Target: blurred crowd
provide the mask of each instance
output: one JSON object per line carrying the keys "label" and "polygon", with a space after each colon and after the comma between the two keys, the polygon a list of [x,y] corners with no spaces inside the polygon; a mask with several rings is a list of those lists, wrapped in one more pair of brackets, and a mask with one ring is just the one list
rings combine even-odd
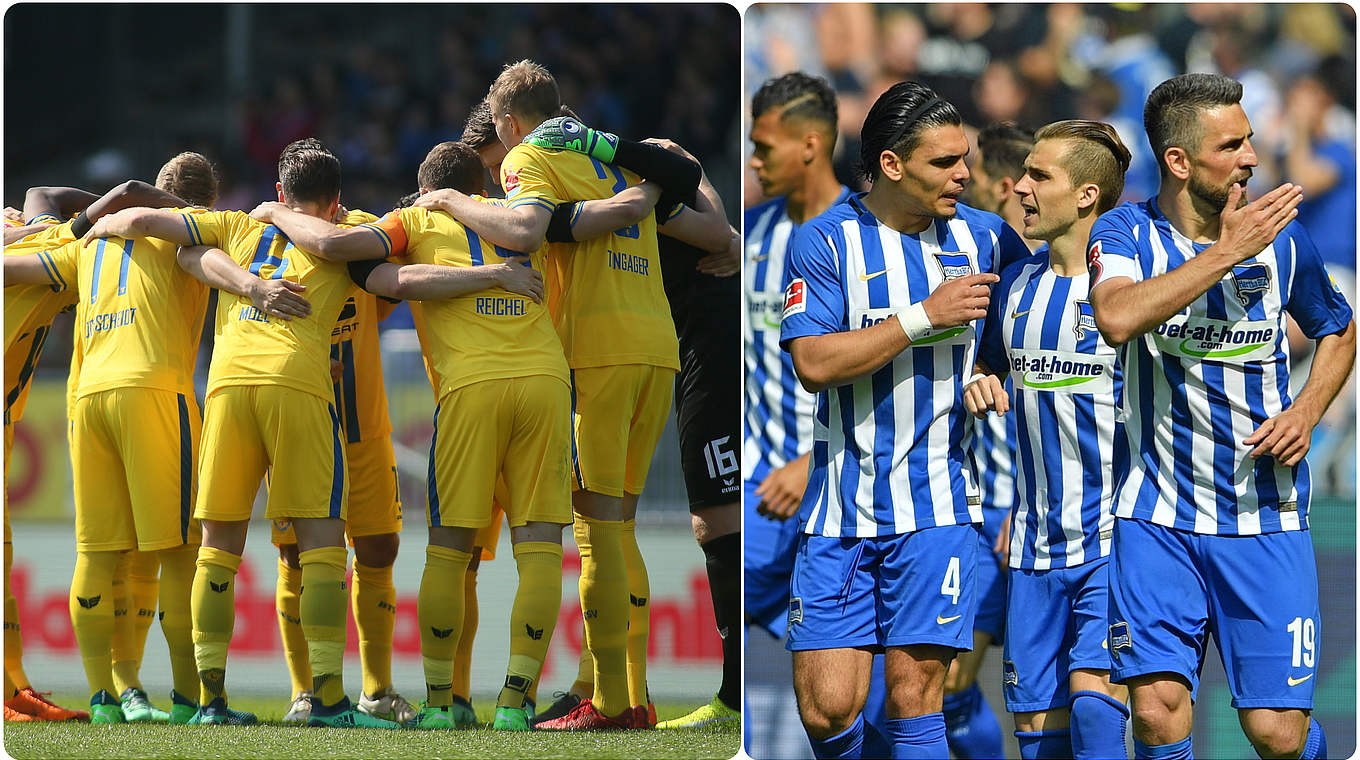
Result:
{"label": "blurred crowd", "polygon": [[[1299,216],[1349,300],[1355,305],[1356,229],[1356,14],[1348,5],[1296,3],[1269,4],[1209,3],[1027,4],[938,3],[901,5],[828,3],[815,5],[757,4],[746,11],[746,103],[765,80],[797,69],[827,78],[838,94],[840,129],[836,149],[836,175],[851,188],[864,189],[858,172],[859,128],[872,102],[892,84],[909,78],[927,84],[956,106],[971,129],[1006,120],[1032,130],[1059,119],[1084,118],[1112,123],[1133,155],[1123,200],[1141,201],[1157,193],[1158,171],[1143,129],[1142,109],[1147,96],[1158,83],[1183,72],[1213,72],[1231,76],[1244,84],[1243,106],[1254,130],[1252,141],[1260,161],[1247,192],[1255,197],[1288,180],[1304,187]],[[1314,439],[1314,478],[1329,492],[1355,494],[1355,402],[1352,382],[1338,399]],[[759,183],[746,182],[746,205],[761,201]],[[1310,345],[1295,347],[1295,358],[1305,365]]]}
{"label": "blurred crowd", "polygon": [[[79,82],[82,95],[67,118],[6,119],[6,204],[18,206],[27,184],[82,184],[95,192],[130,175],[149,179],[162,160],[184,149],[198,149],[217,162],[225,180],[220,208],[249,208],[272,195],[278,151],[294,139],[316,135],[342,158],[346,204],[380,212],[414,189],[415,169],[432,144],[460,137],[464,120],[504,64],[528,57],[548,67],[558,79],[564,100],[590,124],[632,138],[670,136],[710,167],[730,167],[712,177],[737,210],[739,108],[738,51],[741,19],[733,7],[717,5],[401,4],[192,5],[167,7],[150,4],[89,6],[81,24],[101,34],[78,34],[71,47],[73,61],[46,55],[40,38],[26,39],[16,30],[51,26],[54,6],[18,6],[7,13],[6,63],[11,73],[31,71],[27,61],[44,60],[44,82]],[[88,118],[114,107],[136,119]]]}

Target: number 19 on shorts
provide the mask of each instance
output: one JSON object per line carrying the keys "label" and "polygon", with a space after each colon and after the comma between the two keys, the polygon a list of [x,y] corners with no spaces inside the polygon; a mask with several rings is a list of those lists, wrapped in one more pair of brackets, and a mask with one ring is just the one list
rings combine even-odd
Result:
{"label": "number 19 on shorts", "polygon": [[1296,617],[1286,626],[1286,630],[1292,635],[1292,666],[1313,668],[1315,661],[1315,624],[1313,619]]}

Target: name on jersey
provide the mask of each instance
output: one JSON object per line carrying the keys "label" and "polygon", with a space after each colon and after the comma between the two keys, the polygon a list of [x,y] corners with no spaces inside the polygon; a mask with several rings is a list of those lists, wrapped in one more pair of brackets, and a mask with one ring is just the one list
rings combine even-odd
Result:
{"label": "name on jersey", "polygon": [[1273,354],[1279,333],[1278,323],[1269,321],[1247,321],[1231,322],[1206,318],[1177,315],[1158,327],[1152,336],[1158,349],[1165,353],[1187,359],[1244,362],[1265,360]]}
{"label": "name on jersey", "polygon": [[135,320],[135,313],[138,307],[131,307],[117,311],[97,315],[85,321],[85,337],[89,338],[96,333],[133,324]]}
{"label": "name on jersey", "polygon": [[[972,324],[932,331],[912,342],[912,346],[922,346],[930,344],[965,343],[972,337]],[[880,323],[896,314],[897,309],[892,307],[884,307],[855,310],[850,321],[850,329],[864,329]]]}
{"label": "name on jersey", "polygon": [[647,276],[649,261],[644,257],[625,253],[609,249],[608,254],[608,264],[611,269]]}
{"label": "name on jersey", "polygon": [[271,323],[267,314],[254,306],[242,306],[238,315],[238,319],[242,321],[253,321],[265,323]]}
{"label": "name on jersey", "polygon": [[783,294],[778,292],[772,293],[762,291],[747,293],[748,316],[751,328],[756,331],[767,330],[779,331],[781,325],[784,301]]}
{"label": "name on jersey", "polygon": [[1011,359],[1012,378],[1019,388],[1060,393],[1080,393],[1113,394],[1115,355],[1095,355],[1060,351],[1038,350],[1012,350]]}
{"label": "name on jersey", "polygon": [[526,312],[526,300],[519,298],[496,296],[476,297],[475,306],[476,314],[492,316],[524,316]]}

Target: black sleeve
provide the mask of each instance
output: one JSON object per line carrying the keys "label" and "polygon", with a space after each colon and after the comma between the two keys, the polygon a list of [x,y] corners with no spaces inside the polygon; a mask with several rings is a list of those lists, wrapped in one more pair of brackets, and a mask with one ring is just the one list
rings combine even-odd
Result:
{"label": "black sleeve", "polygon": [[368,278],[376,268],[385,262],[385,259],[380,258],[375,259],[351,261],[347,264],[349,274],[353,282],[362,289],[368,292],[367,283]]}
{"label": "black sleeve", "polygon": [[575,215],[576,203],[561,203],[553,213],[545,236],[547,241],[551,243],[567,243],[576,242],[572,230],[572,221]]}
{"label": "black sleeve", "polygon": [[81,211],[71,225],[71,234],[77,238],[83,238],[86,233],[92,228],[93,224],[85,211]]}
{"label": "black sleeve", "polygon": [[644,179],[658,183],[676,202],[694,206],[695,196],[702,173],[699,164],[684,157],[652,144],[620,139],[613,163],[637,174]]}

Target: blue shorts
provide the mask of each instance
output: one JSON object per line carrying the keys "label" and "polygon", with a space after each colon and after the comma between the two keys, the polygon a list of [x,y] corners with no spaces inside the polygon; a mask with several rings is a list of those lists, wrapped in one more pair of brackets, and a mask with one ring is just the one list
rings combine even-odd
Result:
{"label": "blue shorts", "polygon": [[1106,643],[1108,595],[1107,574],[1110,559],[1102,558],[1075,567],[1041,570],[1009,569],[1007,636],[1003,657],[1003,689],[1007,710],[1014,713],[1031,712],[1067,707],[1070,695],[1070,673],[1077,669],[1110,670],[1110,657]]}
{"label": "blue shorts", "polygon": [[1009,510],[984,508],[982,512],[984,520],[979,535],[980,544],[978,554],[976,588],[979,602],[973,629],[989,634],[994,642],[999,644],[1002,640],[1006,625],[1007,570],[992,549],[1005,521],[1009,519]]}
{"label": "blue shorts", "polygon": [[790,590],[788,649],[797,651],[872,646],[940,645],[962,650],[971,650],[976,603],[975,578],[978,527],[972,524],[934,527],[906,534],[865,538],[836,538],[800,534]]}
{"label": "blue shorts", "polygon": [[759,483],[746,481],[743,486],[743,551],[745,586],[745,610],[747,619],[763,628],[776,638],[782,639],[786,631],[790,581],[799,534],[799,519],[795,516],[781,522],[755,513],[761,498],[754,493]]}
{"label": "blue shorts", "polygon": [[1223,661],[1234,708],[1277,708],[1312,709],[1321,634],[1317,573],[1309,531],[1292,531],[1250,536],[1215,536],[1181,531],[1138,520],[1116,518],[1113,536],[1109,610],[1112,681],[1123,681],[1136,676],[1159,672],[1180,674],[1196,692],[1209,635],[1213,635]]}

